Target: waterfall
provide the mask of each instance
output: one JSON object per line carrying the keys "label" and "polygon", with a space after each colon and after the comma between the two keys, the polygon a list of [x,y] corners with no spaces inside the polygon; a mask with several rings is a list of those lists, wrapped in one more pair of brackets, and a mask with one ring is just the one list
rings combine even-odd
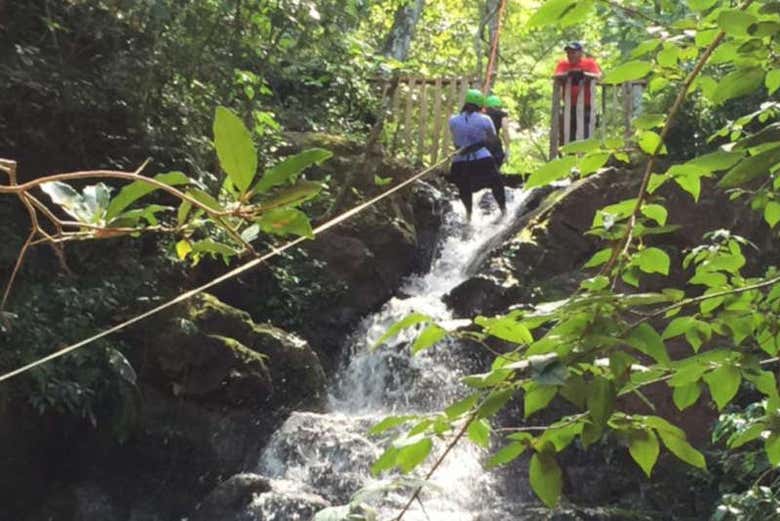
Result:
{"label": "waterfall", "polygon": [[[335,505],[348,503],[352,495],[362,488],[381,484],[383,480],[372,477],[368,468],[382,452],[387,440],[368,437],[367,431],[387,415],[425,413],[442,409],[466,393],[466,388],[459,382],[465,368],[447,341],[414,357],[409,353],[408,342],[414,338],[414,330],[405,330],[389,344],[378,349],[371,348],[391,325],[413,312],[424,313],[442,324],[454,320],[442,297],[469,277],[468,266],[492,244],[490,239],[508,231],[522,212],[528,194],[521,190],[507,190],[507,217],[499,220],[497,210],[475,209],[472,222],[466,226],[461,204],[447,216],[435,259],[428,273],[410,276],[400,288],[398,297],[393,297],[377,312],[365,318],[349,338],[344,350],[349,356],[331,385],[329,405],[325,413],[294,412],[273,436],[261,458],[258,471],[274,480],[274,495],[265,494],[257,498],[252,508],[262,513],[263,520],[308,521],[308,514],[296,514],[294,508],[281,508],[282,503],[306,502],[306,494],[317,494]],[[404,518],[409,521],[481,521],[507,519],[493,477],[482,469],[480,461],[485,454],[464,439],[431,478],[437,491],[425,492],[422,504],[415,504]],[[409,496],[408,489],[388,494],[377,506],[382,520],[393,518]]]}

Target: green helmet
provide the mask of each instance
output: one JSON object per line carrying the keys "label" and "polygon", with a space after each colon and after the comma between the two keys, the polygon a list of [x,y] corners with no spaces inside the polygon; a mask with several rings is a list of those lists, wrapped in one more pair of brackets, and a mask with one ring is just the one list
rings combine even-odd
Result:
{"label": "green helmet", "polygon": [[491,95],[486,98],[486,106],[489,108],[500,108],[504,105],[503,104],[501,100],[498,96],[495,95]]}
{"label": "green helmet", "polygon": [[484,106],[485,98],[481,91],[477,89],[469,89],[466,94],[465,103],[470,104],[476,105],[476,106],[480,107]]}

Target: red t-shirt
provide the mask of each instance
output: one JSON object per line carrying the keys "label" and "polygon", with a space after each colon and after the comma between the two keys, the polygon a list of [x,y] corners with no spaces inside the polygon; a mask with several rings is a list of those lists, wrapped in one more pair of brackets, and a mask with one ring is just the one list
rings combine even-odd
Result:
{"label": "red t-shirt", "polygon": [[[565,74],[572,71],[581,71],[585,73],[597,74],[601,75],[601,69],[593,58],[582,57],[578,63],[571,63],[566,59],[559,61],[555,70],[555,76]],[[579,87],[577,83],[573,83],[572,86],[571,98],[572,106],[576,103]],[[585,86],[585,93],[584,106],[590,106],[591,99],[589,85]]]}

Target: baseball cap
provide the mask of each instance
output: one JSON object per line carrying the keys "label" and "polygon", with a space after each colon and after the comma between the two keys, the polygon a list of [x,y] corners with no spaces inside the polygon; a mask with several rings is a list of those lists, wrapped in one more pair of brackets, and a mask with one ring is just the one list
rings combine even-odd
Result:
{"label": "baseball cap", "polygon": [[579,51],[583,50],[583,45],[579,42],[570,42],[563,48],[566,50],[574,50]]}

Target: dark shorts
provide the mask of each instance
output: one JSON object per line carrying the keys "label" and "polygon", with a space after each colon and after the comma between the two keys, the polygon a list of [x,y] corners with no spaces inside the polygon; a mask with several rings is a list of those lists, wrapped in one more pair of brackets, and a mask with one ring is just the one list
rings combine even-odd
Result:
{"label": "dark shorts", "polygon": [[491,157],[472,161],[452,162],[448,180],[455,184],[459,190],[473,192],[486,188],[490,188],[503,180],[496,166],[496,161]]}

